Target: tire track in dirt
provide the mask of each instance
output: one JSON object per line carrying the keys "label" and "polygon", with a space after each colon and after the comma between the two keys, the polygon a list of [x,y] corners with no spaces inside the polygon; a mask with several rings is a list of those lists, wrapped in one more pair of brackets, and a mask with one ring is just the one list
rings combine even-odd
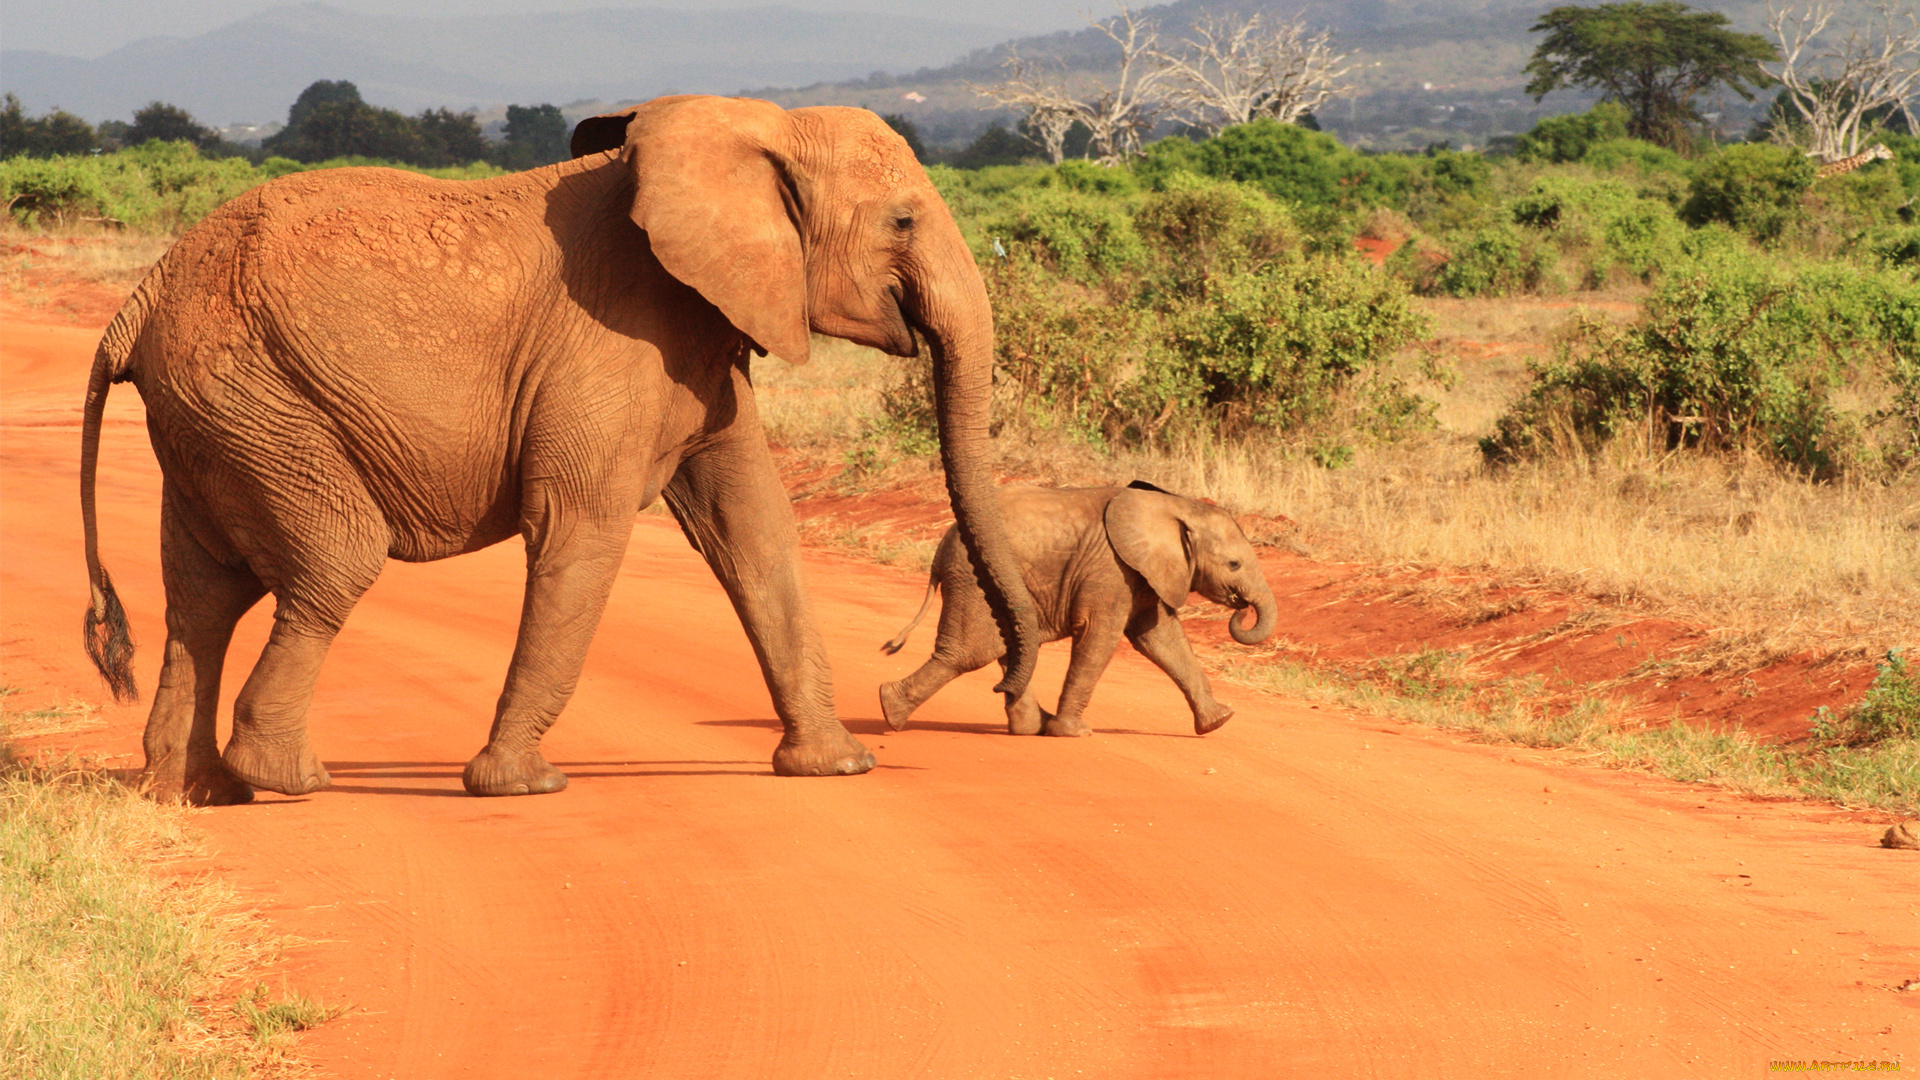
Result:
{"label": "tire track in dirt", "polygon": [[[882,764],[862,779],[786,780],[767,770],[777,728],[746,642],[720,590],[668,518],[643,516],[575,700],[547,745],[574,783],[558,797],[475,801],[459,792],[460,765],[479,746],[512,642],[524,563],[511,545],[431,566],[393,565],[348,622],[324,671],[311,722],[334,789],[200,815],[217,849],[205,865],[257,900],[279,928],[308,940],[285,964],[289,984],[355,1009],[306,1041],[323,1074],[342,1077],[634,1076],[1097,1077],[1448,1076],[1500,1071],[1751,1076],[1773,1058],[1888,1059],[1920,1043],[1920,996],[1886,989],[1920,972],[1920,862],[1871,846],[1874,830],[1828,808],[1752,801],[1634,775],[1571,767],[1561,755],[1455,742],[1440,734],[1224,686],[1239,715],[1217,734],[1194,739],[1179,693],[1136,655],[1118,656],[1094,700],[1094,740],[1009,739],[986,671],[946,689],[896,735],[877,719],[873,687],[917,664],[930,632],[890,659],[875,650],[919,603],[921,576],[809,552],[805,562],[836,668],[839,707]],[[102,697],[76,640],[84,589],[74,500],[78,402],[92,337],[0,323],[0,644],[6,679],[47,697]],[[163,636],[157,562],[157,472],[140,430],[137,397],[121,387],[110,406],[101,481],[103,547],[141,638],[140,672],[150,684]],[[142,708],[108,706],[106,727],[58,743],[122,756],[137,753]],[[263,640],[265,611],[254,612],[236,636],[228,697]],[[1050,649],[1039,678],[1050,694],[1065,661]]]}

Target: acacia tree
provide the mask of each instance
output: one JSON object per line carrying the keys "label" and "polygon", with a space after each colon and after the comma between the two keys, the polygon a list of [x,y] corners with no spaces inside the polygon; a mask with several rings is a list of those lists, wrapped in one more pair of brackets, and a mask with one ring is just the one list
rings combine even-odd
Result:
{"label": "acacia tree", "polygon": [[[1861,140],[1875,115],[1896,107],[1906,115],[1909,130],[1917,130],[1906,103],[1920,77],[1920,23],[1911,9],[1899,10],[1888,0],[1872,4],[1875,14],[1864,34],[1857,28],[1832,47],[1811,55],[1808,51],[1833,18],[1836,9],[1824,0],[1808,0],[1804,7],[1796,3],[1770,11],[1769,28],[1780,42],[1781,61],[1778,78],[1786,87],[1784,95],[1804,122],[1808,154],[1828,163],[1858,154]],[[1794,142],[1788,125],[1775,124],[1775,132]]]}
{"label": "acacia tree", "polygon": [[1694,10],[1676,0],[1649,3],[1627,0],[1592,7],[1564,6],[1549,10],[1530,31],[1546,35],[1524,70],[1533,76],[1525,91],[1537,100],[1568,85],[1601,90],[1604,100],[1623,104],[1629,109],[1628,134],[1679,150],[1688,148],[1692,130],[1704,122],[1694,103],[1703,92],[1722,86],[1751,101],[1753,90],[1774,81],[1759,64],[1778,59],[1775,48],[1761,36],[1727,30],[1728,18],[1718,13]]}
{"label": "acacia tree", "polygon": [[25,116],[21,103],[13,93],[6,93],[0,100],[0,159],[21,155],[36,157],[86,154],[97,147],[95,129],[81,118],[58,108],[40,117],[30,118]]}
{"label": "acacia tree", "polygon": [[1196,21],[1181,53],[1158,54],[1169,84],[1168,101],[1185,119],[1215,135],[1230,126],[1265,117],[1291,124],[1345,89],[1339,81],[1350,69],[1346,55],[1334,53],[1328,30],[1309,35],[1304,19],[1268,27],[1256,13],[1242,18],[1206,14]]}
{"label": "acacia tree", "polygon": [[211,149],[220,142],[220,133],[202,125],[186,109],[155,100],[133,114],[133,122],[120,137],[126,146],[138,146],[150,140],[190,142],[203,149]]}

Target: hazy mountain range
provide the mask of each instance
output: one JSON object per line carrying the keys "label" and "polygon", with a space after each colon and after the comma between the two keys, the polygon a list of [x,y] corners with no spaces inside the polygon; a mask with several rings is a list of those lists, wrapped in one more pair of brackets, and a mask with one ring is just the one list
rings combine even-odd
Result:
{"label": "hazy mountain range", "polygon": [[275,8],[197,36],[148,38],[91,60],[16,49],[0,53],[0,89],[17,94],[30,115],[59,106],[91,120],[125,119],[152,99],[168,101],[213,124],[280,119],[299,91],[317,79],[351,79],[369,102],[406,111],[525,103],[642,99],[673,91],[729,93],[751,86],[795,86],[941,64],[1013,36],[1007,29],[914,17],[806,11],[780,7],[721,11],[613,9],[538,14],[431,18],[373,15],[312,3]]}
{"label": "hazy mountain range", "polygon": [[[957,148],[1009,113],[986,110],[971,85],[995,81],[1009,49],[1086,82],[1111,68],[1118,57],[1110,41],[1090,28],[1021,38],[1006,29],[926,18],[774,7],[740,10],[603,9],[590,11],[432,18],[374,15],[312,3],[275,8],[197,36],[149,38],[91,60],[13,49],[0,56],[0,88],[18,94],[30,114],[60,106],[92,120],[125,119],[150,100],[170,101],[212,124],[279,121],[298,92],[316,79],[351,79],[370,103],[411,112],[443,106],[495,114],[508,103],[570,105],[569,116],[669,92],[753,93],[788,106],[843,103],[908,115],[931,145]],[[1584,107],[1584,98],[1562,93],[1537,103],[1525,97],[1523,67],[1535,43],[1529,29],[1551,0],[1177,0],[1147,9],[1160,25],[1163,43],[1174,44],[1202,12],[1251,12],[1333,30],[1337,47],[1352,55],[1351,92],[1322,112],[1321,121],[1354,145],[1398,148],[1447,141],[1459,148],[1526,129],[1541,115]],[[1694,5],[1727,12],[1741,31],[1764,30],[1764,0],[1715,0]],[[1729,124],[1737,126],[1751,107],[1736,100],[1725,103]]]}

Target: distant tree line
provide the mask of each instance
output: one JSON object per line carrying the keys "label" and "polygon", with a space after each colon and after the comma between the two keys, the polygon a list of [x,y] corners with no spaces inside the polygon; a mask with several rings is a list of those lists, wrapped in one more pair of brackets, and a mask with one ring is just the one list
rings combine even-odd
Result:
{"label": "distant tree line", "polygon": [[509,106],[502,141],[489,143],[473,113],[442,108],[426,110],[414,116],[368,104],[350,80],[320,80],[307,87],[290,107],[286,126],[254,148],[227,142],[218,131],[200,124],[187,110],[156,100],[134,114],[133,122],[107,121],[95,127],[82,118],[57,108],[40,117],[27,117],[17,97],[8,93],[0,104],[0,160],[17,156],[42,157],[108,152],[154,140],[191,143],[207,156],[280,157],[311,163],[346,157],[365,157],[437,169],[483,161],[509,169],[525,169],[561,161],[568,156],[569,127],[556,105]]}

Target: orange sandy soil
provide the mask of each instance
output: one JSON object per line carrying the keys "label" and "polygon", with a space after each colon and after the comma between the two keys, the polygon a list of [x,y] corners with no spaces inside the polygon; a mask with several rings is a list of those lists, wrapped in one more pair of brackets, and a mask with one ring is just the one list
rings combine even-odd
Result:
{"label": "orange sandy soil", "polygon": [[[393,565],[355,612],[325,668],[310,721],[334,788],[200,814],[213,853],[197,867],[223,877],[302,943],[271,976],[352,1011],[308,1035],[303,1047],[324,1077],[1172,1077],[1757,1076],[1774,1060],[1893,1060],[1920,1047],[1920,994],[1894,990],[1920,973],[1920,860],[1875,846],[1881,826],[1826,805],[1758,800],[1570,762],[1564,754],[1483,745],[1367,716],[1222,686],[1240,713],[1219,733],[1196,739],[1178,692],[1138,656],[1120,655],[1098,690],[1088,741],[1008,738],[985,671],[948,688],[896,735],[880,722],[873,690],[926,655],[928,628],[897,658],[876,652],[919,603],[921,576],[810,549],[804,559],[836,671],[840,712],[881,763],[859,779],[780,780],[767,768],[777,729],[750,650],[720,590],[668,518],[643,515],[574,702],[545,744],[573,784],[556,797],[477,801],[459,791],[460,764],[482,743],[520,607],[522,556],[512,544],[435,565]],[[85,590],[75,498],[80,397],[98,329],[0,300],[0,660],[18,706],[103,695],[77,640]],[[135,392],[119,387],[107,412],[100,494],[103,549],[140,638],[139,675],[151,687],[164,634],[156,536],[159,482]],[[1287,637],[1359,658],[1410,635],[1424,608],[1340,595],[1367,571],[1272,555],[1267,566],[1291,606]],[[99,727],[42,743],[137,766],[142,707],[105,705]],[[1562,617],[1545,601],[1509,616],[1455,627],[1431,644],[1520,641]],[[1595,671],[1635,662],[1689,630],[1631,627],[1631,647],[1593,644]],[[263,609],[236,636],[228,700],[264,639]],[[1057,645],[1043,659],[1041,686],[1058,687],[1065,654]]]}

